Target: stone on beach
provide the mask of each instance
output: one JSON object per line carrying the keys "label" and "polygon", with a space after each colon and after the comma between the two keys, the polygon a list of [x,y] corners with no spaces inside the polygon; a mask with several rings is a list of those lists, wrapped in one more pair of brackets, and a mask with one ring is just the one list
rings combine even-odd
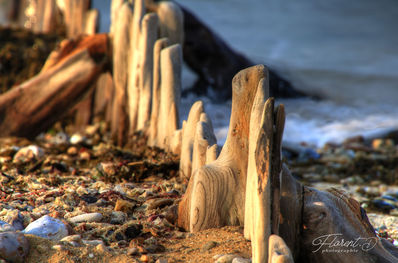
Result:
{"label": "stone on beach", "polygon": [[13,262],[17,263],[24,262],[24,257],[28,254],[29,250],[29,243],[23,234],[19,232],[8,231],[4,232],[0,232],[0,259],[4,259],[8,262]]}
{"label": "stone on beach", "polygon": [[0,233],[3,232],[16,231],[16,229],[11,225],[6,222],[0,220]]}
{"label": "stone on beach", "polygon": [[41,237],[52,240],[60,240],[65,237],[68,236],[68,231],[65,225],[61,220],[53,218],[47,215],[46,215],[42,217],[29,224],[24,231],[21,232],[24,232],[22,233],[35,235]]}
{"label": "stone on beach", "polygon": [[39,159],[43,157],[44,156],[44,152],[43,149],[35,145],[29,145],[31,146],[24,147],[19,150],[14,156],[13,160],[15,163],[24,162],[28,162],[34,159]]}
{"label": "stone on beach", "polygon": [[69,219],[69,222],[74,223],[91,222],[99,222],[103,219],[103,215],[100,213],[86,213],[84,214],[78,215],[73,217]]}

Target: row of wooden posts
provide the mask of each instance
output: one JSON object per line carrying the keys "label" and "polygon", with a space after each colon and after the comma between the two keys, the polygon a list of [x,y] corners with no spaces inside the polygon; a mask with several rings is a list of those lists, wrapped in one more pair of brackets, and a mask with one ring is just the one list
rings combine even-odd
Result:
{"label": "row of wooden posts", "polygon": [[[162,148],[180,156],[180,176],[189,182],[187,191],[179,205],[177,219],[178,225],[190,231],[198,231],[209,228],[231,225],[245,224],[245,236],[253,242],[253,262],[271,262],[277,258],[284,259],[279,262],[292,262],[292,257],[288,248],[282,239],[275,236],[271,239],[273,245],[269,246],[269,238],[271,234],[271,182],[270,169],[257,174],[255,155],[256,146],[268,155],[264,162],[270,167],[271,162],[276,163],[268,148],[276,140],[276,153],[280,155],[284,116],[283,107],[279,107],[275,116],[277,130],[274,132],[274,118],[273,99],[268,100],[268,72],[264,66],[257,66],[243,71],[236,76],[233,82],[233,100],[229,134],[225,144],[220,151],[217,145],[211,121],[205,111],[205,105],[200,101],[193,104],[186,121],[179,127],[179,109],[181,89],[183,18],[180,8],[172,2],[161,2],[149,8],[155,13],[146,13],[144,0],[136,0],[133,7],[119,0],[112,3],[113,69],[116,103],[118,110],[114,110],[112,132],[118,134],[118,143],[123,144],[128,138],[124,136],[143,130],[148,136],[148,145]],[[266,131],[266,143],[258,144],[260,131]],[[280,173],[281,167],[271,169],[275,173]],[[261,176],[263,181],[260,186],[256,183]],[[246,209],[246,217],[244,211],[245,206],[254,209]],[[120,130],[128,128],[128,132]],[[271,249],[269,258],[267,251]]]}
{"label": "row of wooden posts", "polygon": [[[187,119],[180,128],[179,111],[181,84],[183,28],[183,14],[179,6],[170,1],[153,2],[141,0],[135,0],[133,5],[122,0],[113,0],[111,7],[111,26],[109,34],[95,34],[97,12],[88,9],[88,1],[63,1],[62,11],[69,39],[62,42],[59,48],[50,55],[40,74],[19,86],[0,96],[0,115],[5,117],[0,125],[1,135],[16,135],[32,137],[47,128],[68,109],[72,107],[75,100],[85,97],[80,103],[74,106],[77,111],[77,124],[88,124],[93,114],[104,113],[106,121],[110,123],[112,136],[122,147],[133,133],[140,131],[147,135],[149,146],[157,146],[180,156],[180,176],[189,182],[187,191],[179,205],[176,224],[192,232],[225,225],[245,225],[245,237],[252,240],[253,252],[253,262],[268,262],[283,257],[283,262],[292,262],[292,257],[286,244],[278,236],[271,236],[271,179],[270,172],[278,173],[282,167],[270,167],[271,162],[275,163],[276,155],[280,154],[280,147],[284,116],[283,107],[278,107],[274,115],[273,100],[268,98],[268,74],[265,66],[256,66],[242,71],[233,79],[233,94],[232,113],[228,138],[221,150],[217,144],[211,121],[205,111],[205,106],[200,100],[193,104]],[[58,10],[54,2],[37,0],[35,4],[44,6],[37,9],[36,18],[41,18],[34,26],[36,31],[47,32],[55,29],[47,27],[54,23]],[[266,155],[263,164],[258,164],[255,156],[257,150]],[[112,74],[104,72],[111,57]],[[266,169],[258,173],[258,165]],[[28,115],[32,116],[29,121],[25,120]],[[266,144],[257,142],[266,139]],[[272,146],[278,149],[271,153]]]}

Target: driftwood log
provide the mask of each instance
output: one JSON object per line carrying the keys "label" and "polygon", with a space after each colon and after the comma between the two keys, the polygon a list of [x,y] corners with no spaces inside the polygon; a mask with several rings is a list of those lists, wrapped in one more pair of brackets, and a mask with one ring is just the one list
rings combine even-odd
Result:
{"label": "driftwood log", "polygon": [[88,37],[84,37],[74,41],[68,40],[63,42],[58,50],[54,51],[50,56],[40,74],[24,83],[19,86],[13,88],[0,96],[0,136],[17,136],[33,138],[50,127],[65,114],[65,109],[69,109],[79,101],[85,93],[87,93],[92,85],[103,70],[108,59],[106,54],[109,54],[108,38],[106,34],[101,34]]}

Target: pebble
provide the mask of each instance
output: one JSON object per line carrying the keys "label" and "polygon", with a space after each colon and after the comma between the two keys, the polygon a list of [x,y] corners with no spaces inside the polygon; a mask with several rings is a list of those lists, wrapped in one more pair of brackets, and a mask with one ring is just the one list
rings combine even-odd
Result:
{"label": "pebble", "polygon": [[250,263],[251,261],[250,259],[240,258],[242,257],[237,257],[233,259],[232,262],[233,263]]}
{"label": "pebble", "polygon": [[73,146],[71,148],[70,146],[67,150],[67,153],[68,155],[72,155],[73,156],[78,154],[78,150],[77,147]]}
{"label": "pebble", "polygon": [[127,217],[127,214],[121,211],[112,211],[110,219],[110,223],[113,224],[122,224],[126,221]]}
{"label": "pebble", "polygon": [[18,232],[6,231],[8,232],[0,232],[0,258],[4,259],[9,262],[15,262],[20,263],[24,262],[24,257],[28,254],[29,250],[29,242],[22,233]]}
{"label": "pebble", "polygon": [[156,245],[158,243],[156,239],[156,237],[155,239],[152,235],[151,237],[145,240],[144,241],[145,244],[150,245]]}
{"label": "pebble", "polygon": [[133,248],[129,248],[127,251],[127,255],[131,256],[138,255],[139,253],[139,252],[138,248],[134,247]]}
{"label": "pebble", "polygon": [[187,235],[183,232],[177,231],[175,233],[175,237],[178,239],[184,239],[186,236]]}
{"label": "pebble", "polygon": [[108,248],[102,243],[103,244],[99,244],[96,246],[96,250],[101,253],[107,252],[108,250]]}
{"label": "pebble", "polygon": [[67,144],[68,142],[68,135],[66,133],[62,132],[58,132],[57,134],[50,139],[50,143],[51,142],[55,144]]}
{"label": "pebble", "polygon": [[11,225],[6,222],[0,220],[0,233],[2,232],[6,232],[15,231],[17,230]]}
{"label": "pebble", "polygon": [[234,259],[240,256],[238,256],[234,254],[225,254],[227,255],[223,255],[217,258],[218,259],[214,262],[217,263],[232,263],[233,259]]}
{"label": "pebble", "polygon": [[47,252],[49,248],[47,245],[43,244],[38,244],[36,248],[38,252],[43,253]]}
{"label": "pebble", "polygon": [[86,245],[99,246],[97,245],[104,244],[102,240],[82,240],[82,243]]}
{"label": "pebble", "polygon": [[149,262],[151,259],[152,258],[148,255],[145,254],[141,256],[139,260],[143,262]]}
{"label": "pebble", "polygon": [[166,249],[163,245],[157,244],[152,244],[150,245],[145,247],[145,250],[149,252],[147,253],[153,253],[151,254],[157,253],[161,253],[166,251]]}
{"label": "pebble", "polygon": [[79,157],[84,160],[90,160],[91,156],[89,152],[88,151],[84,151],[80,153]]}
{"label": "pebble", "polygon": [[69,140],[71,144],[80,144],[84,143],[87,139],[83,135],[79,134],[73,134],[70,139],[71,140]]}
{"label": "pebble", "polygon": [[64,246],[57,244],[58,245],[54,245],[53,244],[52,249],[55,250],[59,251],[64,250]]}
{"label": "pebble", "polygon": [[168,263],[168,260],[163,258],[158,258],[160,259],[157,259],[155,263]]}
{"label": "pebble", "polygon": [[207,242],[204,246],[203,244],[202,251],[204,251],[202,252],[207,251],[217,246],[217,242],[213,241],[211,241]]}
{"label": "pebble", "polygon": [[163,207],[172,205],[174,202],[174,200],[172,199],[151,199],[151,202],[148,202],[148,206],[147,209],[150,210],[158,208],[162,208]]}
{"label": "pebble", "polygon": [[100,213],[87,213],[79,215],[78,215],[71,218],[68,221],[72,223],[92,222],[99,222],[103,219],[103,215]]}
{"label": "pebble", "polygon": [[298,161],[299,162],[307,162],[311,160],[315,160],[320,159],[321,155],[314,150],[310,148],[305,148],[299,152]]}
{"label": "pebble", "polygon": [[131,223],[127,223],[120,227],[113,233],[111,234],[110,239],[113,241],[130,240],[136,237],[141,234],[143,226],[139,224],[133,222]]}
{"label": "pebble", "polygon": [[75,247],[77,247],[81,245],[82,244],[82,240],[80,235],[70,235],[66,237],[65,237],[60,240],[60,242],[64,242],[69,244]]}
{"label": "pebble", "polygon": [[389,200],[375,199],[371,201],[372,204],[375,208],[380,209],[386,211],[392,210],[392,209],[396,208],[396,206],[388,201]]}
{"label": "pebble", "polygon": [[61,220],[53,218],[47,215],[45,215],[31,223],[25,228],[22,232],[26,234],[30,234],[52,240],[60,240],[65,237],[68,236],[68,231],[65,225]]}
{"label": "pebble", "polygon": [[10,216],[10,220],[8,220],[9,223],[17,230],[18,230],[22,231],[24,228],[24,219],[20,212],[18,210],[14,210],[9,214]]}
{"label": "pebble", "polygon": [[121,211],[127,213],[132,211],[135,206],[135,204],[131,202],[122,199],[118,199],[116,202],[114,210],[117,211]]}
{"label": "pebble", "polygon": [[44,152],[43,149],[35,145],[29,145],[31,146],[24,147],[19,150],[14,156],[13,161],[14,163],[25,162],[32,161],[30,160],[36,159],[40,159],[44,156]]}
{"label": "pebble", "polygon": [[101,163],[97,166],[100,171],[104,173],[108,176],[112,176],[116,175],[116,171],[117,169],[114,163],[110,162],[104,163],[105,162]]}

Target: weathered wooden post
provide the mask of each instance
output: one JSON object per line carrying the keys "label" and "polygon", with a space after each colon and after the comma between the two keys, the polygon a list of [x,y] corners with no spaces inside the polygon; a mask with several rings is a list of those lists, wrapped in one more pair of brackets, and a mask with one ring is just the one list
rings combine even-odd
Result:
{"label": "weathered wooden post", "polygon": [[180,164],[180,177],[187,180],[191,177],[192,169],[192,161],[193,147],[196,128],[197,123],[200,121],[200,117],[203,112],[204,114],[203,101],[196,101],[192,106],[189,113],[187,120],[183,122],[182,137],[181,153]]}
{"label": "weathered wooden post", "polygon": [[215,137],[211,121],[208,117],[206,113],[202,113],[199,121],[196,125],[195,137],[194,138],[192,154],[192,174],[199,168],[206,164],[207,154],[208,148],[212,146],[217,144],[216,137]]}
{"label": "weathered wooden post", "polygon": [[259,84],[262,79],[266,78],[266,67],[259,65],[241,71],[233,78],[233,96],[230,126],[226,142],[217,160],[200,168],[191,176],[187,190],[178,208],[178,225],[188,230],[193,232],[213,227],[218,227],[226,225],[243,225],[244,219],[244,210],[248,157],[250,116],[255,96],[258,88],[265,89],[265,87]]}
{"label": "weathered wooden post", "polygon": [[151,111],[152,95],[153,75],[153,55],[155,42],[157,38],[158,23],[158,19],[157,15],[153,13],[149,13],[144,16],[141,23],[140,46],[140,57],[139,78],[138,82],[139,86],[139,100],[138,109],[137,126],[137,130],[146,130],[149,126],[150,117]]}
{"label": "weathered wooden post", "polygon": [[153,54],[154,52],[153,72],[152,95],[151,117],[149,130],[148,133],[148,142],[147,142],[149,146],[158,146],[157,137],[157,127],[159,120],[160,95],[161,79],[160,56],[162,49],[166,48],[169,44],[168,38],[160,38],[155,43]]}
{"label": "weathered wooden post", "polygon": [[180,7],[175,3],[171,1],[161,1],[157,4],[157,8],[156,12],[158,15],[160,23],[160,37],[166,37],[170,40],[170,44],[178,44],[183,45],[184,33],[184,27],[183,29],[184,22],[184,18],[183,13]]}
{"label": "weathered wooden post", "polygon": [[181,78],[182,56],[181,45],[176,44],[165,48],[161,52],[160,64],[161,66],[161,80],[160,101],[158,122],[157,141],[159,147],[164,148],[166,147],[165,142],[166,138],[171,137],[178,128],[179,124],[179,108],[181,89]]}
{"label": "weathered wooden post", "polygon": [[127,97],[127,90],[129,79],[129,63],[130,29],[132,18],[132,12],[131,7],[128,3],[124,3],[121,7],[118,14],[115,25],[113,34],[113,74],[115,89],[115,94],[113,104],[113,114],[111,128],[112,136],[120,146],[125,144],[127,140],[129,125]]}
{"label": "weathered wooden post", "polygon": [[133,134],[137,129],[137,123],[139,107],[140,90],[139,85],[140,59],[141,53],[140,46],[141,24],[142,19],[145,14],[145,5],[143,0],[135,0],[134,3],[134,12],[130,27],[130,41],[129,46],[125,47],[129,49],[128,70],[129,77],[128,82],[128,87],[127,91],[128,97],[128,112],[130,125],[129,126],[129,135]]}

